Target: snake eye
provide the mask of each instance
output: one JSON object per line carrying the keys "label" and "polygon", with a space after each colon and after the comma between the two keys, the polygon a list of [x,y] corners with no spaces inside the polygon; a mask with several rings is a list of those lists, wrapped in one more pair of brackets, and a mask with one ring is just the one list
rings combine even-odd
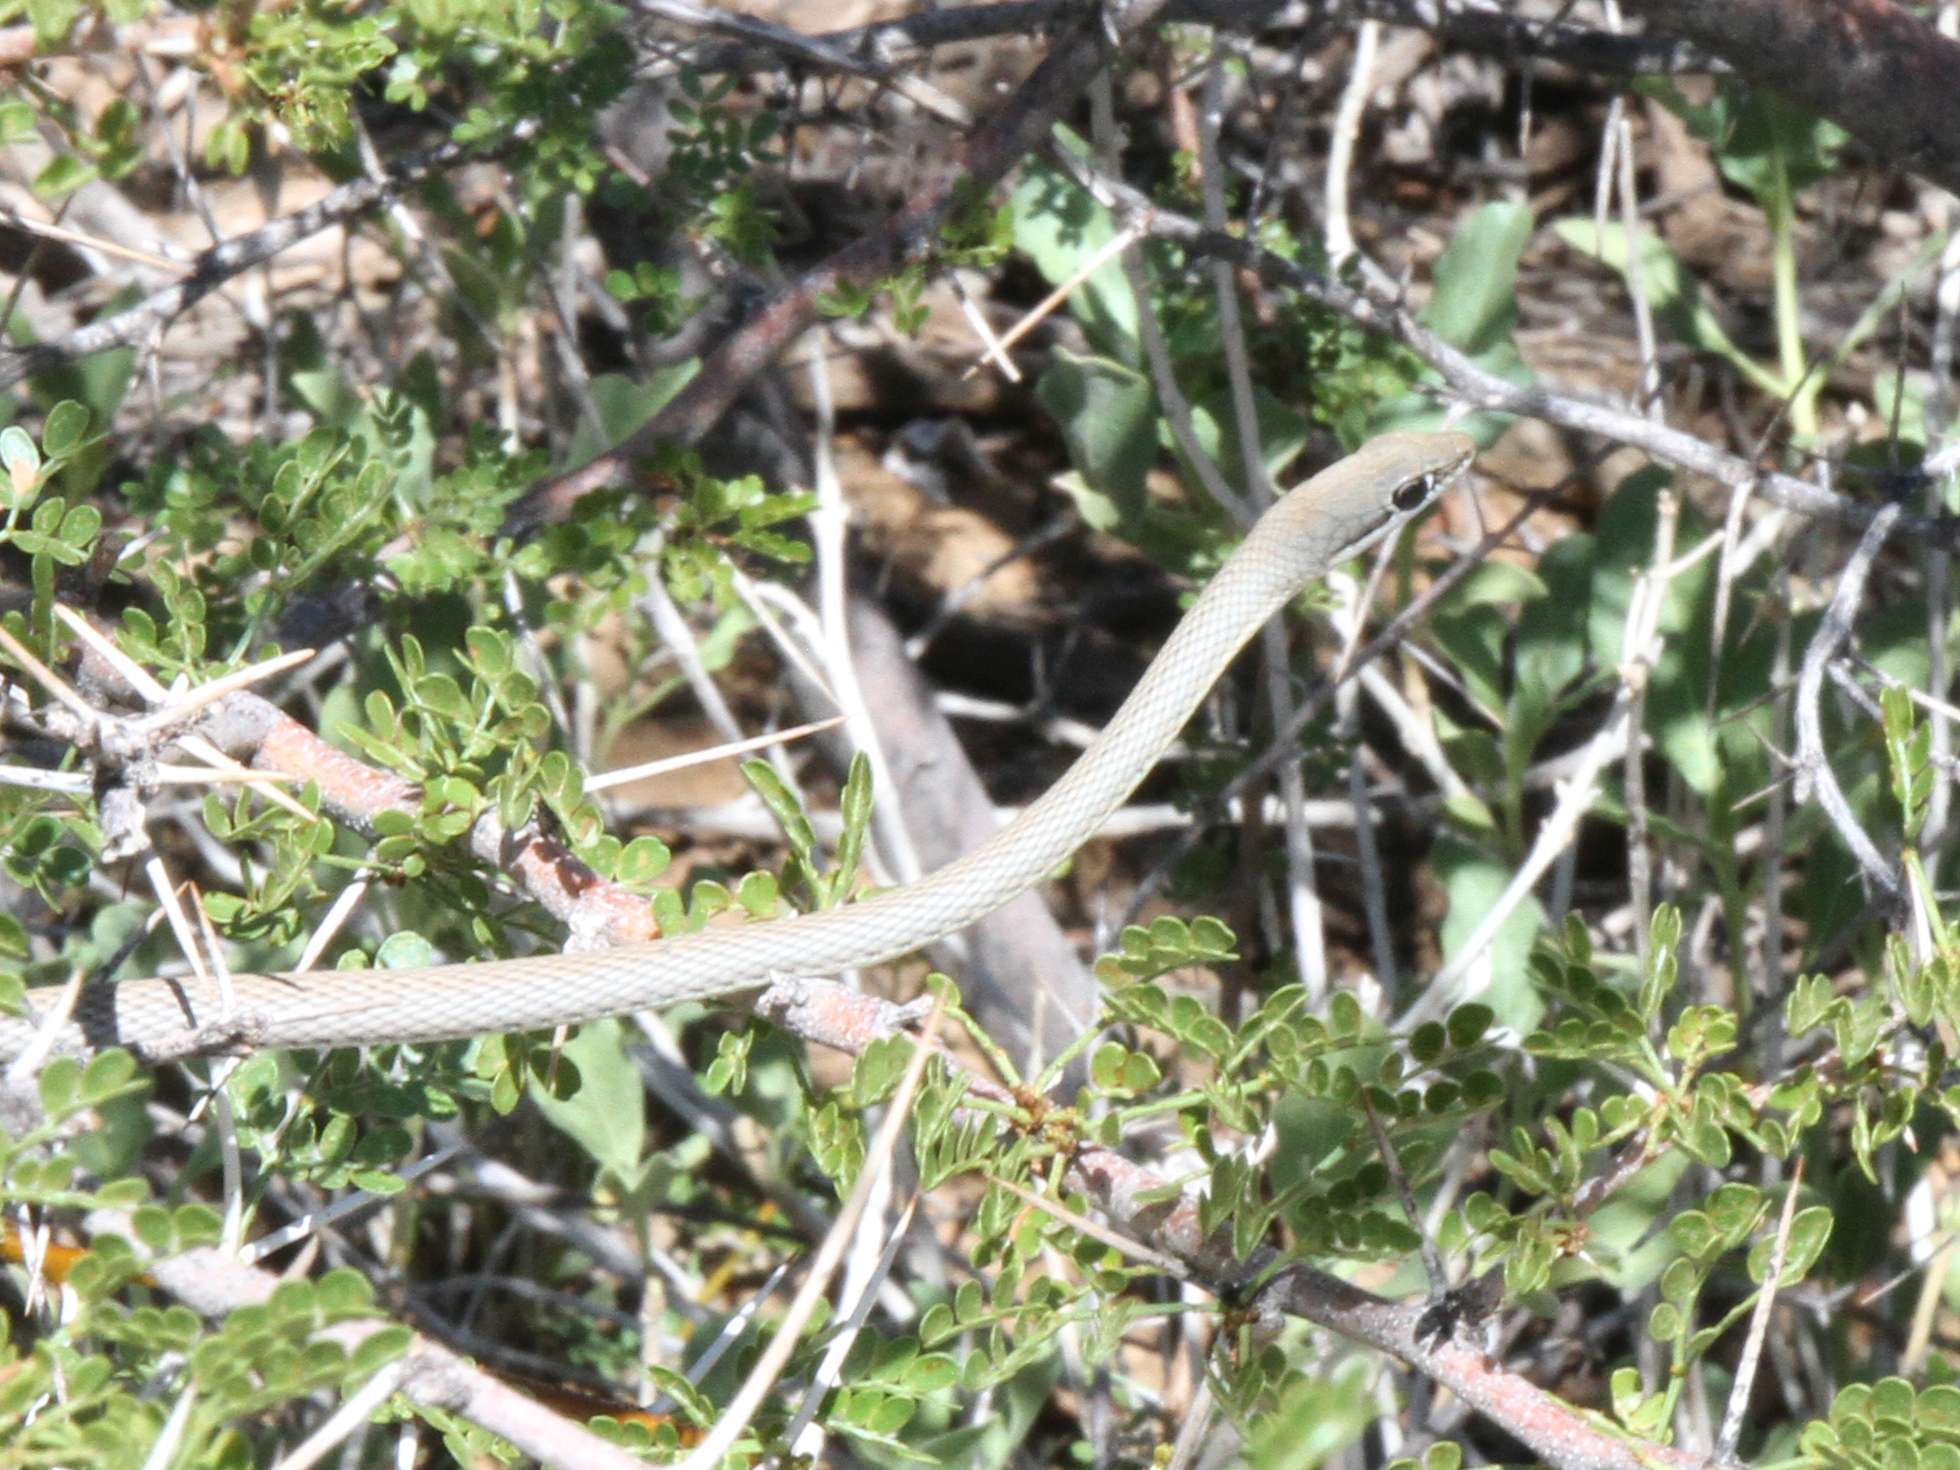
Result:
{"label": "snake eye", "polygon": [[1437,487],[1437,477],[1433,474],[1426,474],[1404,484],[1393,492],[1391,500],[1396,511],[1407,513],[1419,509],[1431,498]]}

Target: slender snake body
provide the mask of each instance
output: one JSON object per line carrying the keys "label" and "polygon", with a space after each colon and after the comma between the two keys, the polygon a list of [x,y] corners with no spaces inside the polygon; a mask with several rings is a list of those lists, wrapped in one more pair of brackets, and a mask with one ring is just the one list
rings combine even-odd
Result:
{"label": "slender snake body", "polygon": [[[962,857],[907,886],[852,904],[784,919],[593,951],[421,968],[232,976],[228,1011],[205,981],[153,978],[90,984],[52,1040],[55,1052],[82,1053],[119,1044],[150,1060],[281,1047],[326,1047],[428,1041],[542,1028],[752,990],[778,975],[822,976],[899,957],[975,921],[1050,874],[1132,793],[1248,638],[1297,590],[1409,522],[1470,461],[1475,446],[1460,433],[1385,434],[1293,490],[1268,511],[1197,599],[1116,715],[1067,772],[1020,816]],[[0,1059],[16,1057],[32,1044],[42,1023],[33,1014],[0,1018]],[[28,999],[46,1001],[55,993],[36,989]]]}

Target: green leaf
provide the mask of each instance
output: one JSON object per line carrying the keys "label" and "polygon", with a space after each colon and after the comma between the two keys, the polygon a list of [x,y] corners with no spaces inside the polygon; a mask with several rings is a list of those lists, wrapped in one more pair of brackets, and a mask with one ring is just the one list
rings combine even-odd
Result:
{"label": "green leaf", "polygon": [[853,755],[839,803],[842,826],[826,896],[830,905],[839,902],[848,892],[855,879],[873,806],[871,763],[862,751]]}
{"label": "green leaf", "polygon": [[1953,1438],[1960,1438],[1960,1388],[1950,1384],[1942,1384],[1927,1387],[1919,1392],[1915,1415],[1917,1425],[1924,1431]]}
{"label": "green leaf", "polygon": [[62,459],[72,454],[80,445],[89,421],[89,413],[85,406],[73,400],[64,399],[49,410],[42,431],[42,447],[49,459]]}
{"label": "green leaf", "polygon": [[[1834,1223],[1831,1208],[1818,1204],[1801,1210],[1793,1218],[1784,1256],[1781,1283],[1786,1287],[1802,1280],[1817,1262],[1829,1240]],[[1765,1277],[1770,1250],[1775,1246],[1772,1239],[1760,1243],[1765,1249],[1751,1252],[1750,1278],[1760,1283]]]}
{"label": "green leaf", "polygon": [[1611,1373],[1610,1384],[1614,1414],[1631,1433],[1644,1440],[1658,1440],[1664,1432],[1671,1409],[1672,1397],[1664,1392],[1648,1396],[1641,1391],[1639,1370],[1623,1366]]}
{"label": "green leaf", "polygon": [[602,1171],[630,1192],[640,1180],[645,1143],[644,1085],[625,1049],[623,1023],[610,1019],[584,1024],[562,1050],[577,1067],[581,1085],[572,1096],[556,1096],[534,1082],[530,1090],[531,1100],[547,1120],[578,1144]]}
{"label": "green leaf", "polygon": [[[1114,238],[1117,227],[1109,212],[1053,165],[1038,160],[1023,167],[1011,195],[1014,246],[1026,254],[1052,287],[1076,280],[1090,260]],[[1095,351],[1133,363],[1139,360],[1136,305],[1119,261],[1107,259],[1076,286],[1069,299],[1069,310],[1080,321]],[[1087,152],[1062,129],[1056,130],[1061,146]]]}
{"label": "green leaf", "polygon": [[1109,530],[1136,522],[1143,514],[1145,478],[1157,456],[1156,403],[1149,381],[1140,371],[1108,358],[1080,357],[1059,348],[1053,363],[1037,384],[1036,396],[1060,428],[1087,497],[1077,496],[1078,508],[1094,529]]}
{"label": "green leaf", "polygon": [[815,834],[799,801],[768,762],[760,759],[751,759],[741,763],[741,770],[775,819],[794,855],[807,867],[812,865],[815,846]]}
{"label": "green leaf", "polygon": [[890,1096],[896,1089],[911,1058],[913,1044],[905,1037],[886,1037],[873,1042],[866,1047],[852,1073],[851,1096],[853,1103],[860,1108],[872,1106]]}
{"label": "green leaf", "polygon": [[1478,1044],[1494,1023],[1495,1016],[1491,1008],[1481,1003],[1472,1002],[1453,1007],[1445,1022],[1450,1048],[1461,1051]]}
{"label": "green leaf", "polygon": [[1689,1258],[1699,1258],[1718,1248],[1721,1240],[1707,1215],[1700,1210],[1688,1209],[1677,1215],[1667,1223],[1666,1234],[1669,1243]]}
{"label": "green leaf", "polygon": [[74,153],[58,153],[45,164],[32,183],[33,192],[41,201],[54,203],[99,176],[99,171],[94,163]]}
{"label": "green leaf", "polygon": [[474,710],[455,679],[445,674],[431,674],[418,681],[416,687],[416,698],[433,712],[460,723],[469,722],[474,716]]}
{"label": "green leaf", "polygon": [[[1757,362],[1734,343],[1711,310],[1702,305],[1699,282],[1655,233],[1642,229],[1636,245],[1641,286],[1656,316],[1681,340],[1696,350],[1720,357],[1767,397],[1781,399],[1790,392],[1777,373]],[[1574,217],[1553,222],[1554,233],[1572,248],[1627,276],[1635,256],[1628,248],[1624,227],[1616,222]]]}
{"label": "green leaf", "polygon": [[1671,905],[1663,904],[1656,907],[1649,929],[1649,967],[1635,1007],[1642,1018],[1650,1020],[1659,1016],[1662,1004],[1673,989],[1677,978],[1677,949],[1682,929],[1680,912]]}
{"label": "green leaf", "polygon": [[38,1095],[43,1109],[50,1120],[58,1121],[67,1117],[81,1102],[82,1073],[80,1064],[73,1057],[56,1057],[49,1060],[36,1079]]}
{"label": "green leaf", "polygon": [[[1313,422],[1290,402],[1254,384],[1254,412],[1262,463],[1268,479],[1278,481],[1284,468],[1310,444],[1314,430]],[[1251,483],[1241,451],[1242,439],[1236,428],[1236,417],[1228,393],[1222,389],[1191,405],[1191,424],[1196,442],[1229,484],[1242,486]],[[1172,445],[1188,484],[1195,486],[1204,483],[1179,442],[1174,439]]]}
{"label": "green leaf", "polygon": [[[1449,905],[1441,930],[1443,954],[1451,958],[1491,909],[1510,882],[1511,866],[1447,833],[1439,838],[1431,858]],[[1489,964],[1494,979],[1485,1000],[1494,1016],[1521,1033],[1530,1032],[1544,1011],[1544,1002],[1526,986],[1526,957],[1544,918],[1536,898],[1527,898],[1507,919],[1480,964]]]}
{"label": "green leaf", "polygon": [[1509,342],[1517,319],[1517,264],[1535,226],[1533,211],[1525,204],[1496,202],[1476,208],[1459,224],[1435,268],[1432,294],[1420,319],[1447,342],[1475,358]]}
{"label": "green leaf", "polygon": [[375,962],[377,968],[394,969],[407,969],[428,967],[441,962],[440,952],[423,936],[411,931],[398,931],[387,936],[376,951]]}
{"label": "green leaf", "polygon": [[567,454],[567,464],[580,465],[631,436],[668,403],[698,374],[700,360],[692,358],[657,370],[644,382],[618,374],[597,374],[588,386],[600,422],[596,429],[582,418],[573,432]]}
{"label": "green leaf", "polygon": [[1637,82],[1638,89],[1659,99],[1686,122],[1692,134],[1712,147],[1723,175],[1767,203],[1773,196],[1787,197],[1818,182],[1839,166],[1839,156],[1851,135],[1838,124],[1816,116],[1776,91],[1721,82],[1707,103],[1690,103],[1671,79],[1651,78]]}
{"label": "green leaf", "polygon": [[36,483],[41,466],[40,451],[29,434],[16,424],[0,430],[0,470],[4,470],[9,484],[1,488],[9,497],[9,504],[25,508],[39,488]]}
{"label": "green leaf", "polygon": [[639,887],[651,883],[663,873],[671,862],[671,850],[657,838],[649,835],[635,838],[624,846],[616,866],[616,877],[619,882],[628,886]]}

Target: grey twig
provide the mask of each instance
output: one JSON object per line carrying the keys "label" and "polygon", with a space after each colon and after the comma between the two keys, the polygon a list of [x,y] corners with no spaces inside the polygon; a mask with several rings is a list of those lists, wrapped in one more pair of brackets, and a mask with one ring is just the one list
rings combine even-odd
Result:
{"label": "grey twig", "polygon": [[[336,188],[312,205],[202,252],[190,264],[186,275],[127,309],[95,321],[54,340],[21,348],[0,348],[0,389],[8,388],[31,375],[104,350],[131,345],[157,331],[236,276],[268,260],[321,230],[355,217],[416,182],[468,158],[482,157],[485,150],[448,142],[389,166],[381,178],[361,178]],[[535,133],[538,123],[528,119],[505,136],[501,147],[516,145]]]}
{"label": "grey twig", "polygon": [[1826,752],[1820,712],[1822,684],[1828,664],[1847,639],[1871,564],[1890,532],[1904,516],[1896,502],[1877,511],[1848,562],[1820,626],[1805,651],[1800,670],[1795,705],[1798,741],[1796,760],[1799,802],[1812,791],[1867,878],[1894,908],[1904,903],[1904,891],[1893,865],[1885,860],[1857,821],[1831,769]]}
{"label": "grey twig", "polygon": [[1752,1315],[1743,1352],[1739,1360],[1724,1418],[1710,1457],[1712,1465],[1735,1464],[1735,1452],[1784,1266],[1803,1174],[1804,1157],[1799,1154],[1790,1180],[1771,1255]]}
{"label": "grey twig", "polygon": [[[1254,271],[1270,283],[1294,290],[1368,328],[1388,333],[1412,349],[1439,373],[1454,398],[1475,409],[1541,419],[1577,431],[1609,438],[1681,468],[1733,487],[1753,481],[1761,499],[1811,517],[1862,527],[1871,525],[1876,513],[1872,506],[1779,471],[1765,470],[1702,439],[1614,406],[1584,400],[1533,385],[1518,385],[1489,372],[1415,320],[1386,283],[1370,281],[1357,288],[1320,276],[1249,241],[1204,229],[1197,221],[1160,210],[1148,217],[1152,234],[1179,241],[1204,255],[1221,255]],[[1960,522],[1949,516],[1934,518],[1900,513],[1899,527],[1950,548],[1960,548]]]}
{"label": "grey twig", "polygon": [[1417,1233],[1421,1258],[1429,1284],[1432,1302],[1440,1301],[1448,1294],[1449,1282],[1440,1254],[1426,1229],[1423,1216],[1386,1126],[1370,1101],[1365,1086],[1355,1096],[1372,1133],[1380,1156],[1405,1211],[1412,1229]]}

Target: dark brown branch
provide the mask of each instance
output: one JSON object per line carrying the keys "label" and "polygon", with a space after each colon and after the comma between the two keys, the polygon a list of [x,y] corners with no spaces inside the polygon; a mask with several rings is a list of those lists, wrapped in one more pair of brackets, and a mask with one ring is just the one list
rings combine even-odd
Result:
{"label": "dark brown branch", "polygon": [[1107,5],[1057,38],[1049,54],[993,118],[973,135],[958,166],[947,171],[942,182],[912,198],[879,227],[796,279],[712,352],[684,390],[625,442],[578,468],[540,482],[512,506],[504,527],[513,536],[564,518],[581,495],[628,479],[633,465],[663,440],[692,445],[708,434],[754,377],[818,317],[818,303],[843,287],[866,287],[928,251],[960,188],[988,191],[1047,135],[1055,120],[1108,61],[1106,27],[1120,43],[1154,21],[1168,0],[1135,0],[1127,6]]}
{"label": "dark brown branch", "polygon": [[1650,31],[1667,31],[1687,39],[1728,62],[1740,75],[1774,89],[1848,129],[1887,165],[1915,172],[1960,194],[1960,119],[1952,105],[1960,93],[1960,44],[1890,0],[1669,0],[1628,0],[1627,11],[1646,20]]}
{"label": "dark brown branch", "polygon": [[1530,60],[1563,64],[1579,71],[1614,77],[1728,70],[1722,61],[1683,39],[1670,36],[1620,34],[1568,23],[1532,20],[1494,10],[1475,9],[1428,0],[1355,0],[1353,12],[1368,18],[1429,31],[1454,48],[1512,61]]}
{"label": "dark brown branch", "polygon": [[[1613,77],[1682,72],[1726,71],[1727,65],[1690,43],[1675,37],[1617,34],[1575,24],[1534,21],[1502,13],[1412,0],[1357,0],[1350,9],[1361,17],[1427,30],[1452,47],[1513,61],[1528,58]],[[815,47],[883,65],[944,45],[1041,32],[1068,10],[1063,0],[1021,0],[933,11],[811,36],[792,49],[794,61],[826,65]],[[1236,33],[1256,33],[1271,26],[1282,7],[1269,0],[1174,0],[1163,13],[1166,20],[1205,24]],[[780,63],[785,48],[759,37],[708,44],[687,52],[684,64],[703,73],[742,71]]]}
{"label": "dark brown branch", "polygon": [[[1557,1470],[1698,1470],[1703,1461],[1680,1450],[1610,1433],[1597,1427],[1566,1404],[1448,1334],[1426,1337],[1420,1326],[1428,1306],[1427,1301],[1391,1302],[1308,1265],[1285,1266],[1259,1293],[1259,1304],[1309,1321],[1400,1358],[1521,1441]],[[1262,1251],[1243,1263],[1232,1256],[1227,1241],[1200,1236],[1196,1200],[1187,1194],[1173,1205],[1143,1202],[1162,1195],[1163,1179],[1112,1151],[1091,1148],[1080,1155],[1070,1173],[1069,1185],[1083,1190],[1110,1217],[1147,1244],[1179,1256],[1192,1268],[1193,1278],[1213,1291],[1263,1275],[1280,1261],[1274,1252]]]}

